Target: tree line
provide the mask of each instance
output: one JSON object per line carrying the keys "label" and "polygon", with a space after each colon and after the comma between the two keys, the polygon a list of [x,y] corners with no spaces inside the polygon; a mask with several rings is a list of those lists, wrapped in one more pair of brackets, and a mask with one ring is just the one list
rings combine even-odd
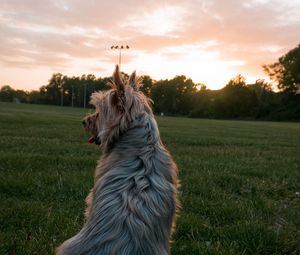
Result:
{"label": "tree line", "polygon": [[[293,120],[300,120],[300,44],[294,49],[293,49],[279,59],[276,63],[263,66],[264,70],[277,85],[278,91],[275,92],[270,84],[263,80],[258,80],[253,84],[247,84],[245,78],[240,74],[230,80],[222,89],[216,90],[210,90],[203,84],[196,84],[190,79],[182,75],[169,79],[155,81],[149,76],[142,76],[141,79],[143,85],[141,90],[154,101],[154,110],[157,114],[176,115],[205,118],[248,119]],[[109,83],[112,77],[98,78],[93,74],[83,75],[80,77],[69,77],[59,73],[55,73],[49,80],[48,84],[41,87],[39,90],[27,92],[22,90],[14,90],[9,85],[3,86],[0,90],[0,101],[15,101],[27,103],[42,104],[48,104],[81,107],[89,107],[88,102],[90,95],[95,91],[110,89]],[[129,76],[127,74],[123,74],[125,78]]]}

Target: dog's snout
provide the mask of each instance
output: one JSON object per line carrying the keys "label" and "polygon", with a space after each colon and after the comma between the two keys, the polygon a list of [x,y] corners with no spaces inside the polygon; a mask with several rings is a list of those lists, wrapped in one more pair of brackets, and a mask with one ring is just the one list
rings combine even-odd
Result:
{"label": "dog's snout", "polygon": [[84,119],[82,122],[83,126],[86,126],[86,121]]}

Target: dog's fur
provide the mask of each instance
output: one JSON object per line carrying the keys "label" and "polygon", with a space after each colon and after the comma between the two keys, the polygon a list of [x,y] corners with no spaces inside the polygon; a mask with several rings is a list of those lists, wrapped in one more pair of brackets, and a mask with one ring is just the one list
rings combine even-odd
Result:
{"label": "dog's fur", "polygon": [[151,107],[151,101],[139,91],[140,83],[134,72],[125,83],[122,78],[117,65],[113,76],[112,89],[105,92],[97,92],[91,95],[91,103],[96,107],[96,113],[86,116],[84,123],[87,131],[93,135],[92,140],[102,148],[104,154],[96,167],[94,187],[86,199],[87,207],[85,214],[86,218],[85,224],[78,234],[63,243],[57,250],[57,255],[165,255],[170,254],[170,238],[178,205],[177,196],[178,181],[177,176],[177,168],[169,153],[163,145],[160,138],[158,128]]}

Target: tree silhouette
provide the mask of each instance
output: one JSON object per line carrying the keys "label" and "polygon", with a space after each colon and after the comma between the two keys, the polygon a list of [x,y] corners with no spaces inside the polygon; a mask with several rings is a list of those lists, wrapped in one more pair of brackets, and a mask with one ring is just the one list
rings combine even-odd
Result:
{"label": "tree silhouette", "polygon": [[0,94],[0,100],[3,101],[12,102],[12,99],[13,101],[15,91],[8,85],[5,85],[1,87]]}
{"label": "tree silhouette", "polygon": [[[225,118],[232,119],[236,118],[247,119],[300,120],[300,105],[299,82],[299,59],[300,45],[279,59],[277,63],[264,67],[272,79],[276,80],[281,91],[277,93],[273,91],[271,85],[263,80],[258,80],[253,84],[246,84],[245,78],[239,74],[228,82],[225,87],[219,90],[210,90],[205,85],[200,83],[196,84],[190,79],[182,75],[170,79],[155,81],[149,76],[141,76],[141,82],[143,85],[141,89],[144,93],[154,101],[154,110],[157,114],[162,112],[168,115],[183,115],[192,117],[211,118]],[[112,77],[97,78],[92,74],[68,77],[60,73],[54,73],[51,77],[46,85],[41,86],[39,90],[28,92],[20,90],[15,90],[7,85],[3,86],[0,90],[0,101],[14,101],[34,103],[51,104],[61,105],[62,101],[64,106],[89,107],[89,99],[92,93],[96,91],[109,90]],[[125,80],[129,77],[126,73],[122,73]]]}
{"label": "tree silhouette", "polygon": [[63,89],[63,85],[64,81],[63,78],[63,74],[59,73],[54,73],[50,79],[49,78],[49,82],[47,86],[43,86],[41,91],[44,96],[45,101],[50,104],[54,104],[58,105],[62,103],[61,98],[61,94],[65,92]]}
{"label": "tree silhouette", "polygon": [[236,118],[240,117],[245,116],[248,106],[248,94],[245,79],[242,75],[237,75],[236,77],[230,80],[227,84],[220,92],[217,96],[214,102],[213,107],[213,113],[215,117]]}
{"label": "tree silhouette", "polygon": [[174,115],[175,114],[187,115],[191,110],[194,107],[193,102],[193,95],[196,91],[196,87],[192,80],[185,77],[186,76],[180,75],[182,76],[177,76],[170,80],[161,80],[156,82],[152,89],[151,94],[151,98],[155,101],[154,108],[156,112],[161,112]]}
{"label": "tree silhouette", "polygon": [[277,85],[280,90],[294,94],[300,92],[300,43],[298,46],[279,58],[278,62],[268,65],[263,66],[264,70],[269,76],[273,80],[277,82]]}
{"label": "tree silhouette", "polygon": [[142,86],[140,90],[147,96],[149,97],[151,93],[151,91],[153,87],[153,81],[150,76],[146,75],[141,77]]}

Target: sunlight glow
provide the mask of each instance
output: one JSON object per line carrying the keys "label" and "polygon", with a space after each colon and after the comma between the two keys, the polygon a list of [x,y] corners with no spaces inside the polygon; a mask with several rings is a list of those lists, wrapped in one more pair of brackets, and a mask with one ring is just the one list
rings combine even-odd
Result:
{"label": "sunlight glow", "polygon": [[203,83],[207,85],[212,89],[217,89],[224,86],[224,80],[227,81],[236,75],[236,67],[245,65],[243,60],[222,60],[219,56],[219,52],[207,51],[196,45],[186,45],[181,47],[176,47],[166,48],[155,55],[144,52],[142,53],[137,53],[132,62],[126,65],[126,70],[132,70],[137,67],[141,68],[141,72],[149,75],[155,79],[170,79],[177,75],[184,75],[188,78],[192,78],[195,83]]}

